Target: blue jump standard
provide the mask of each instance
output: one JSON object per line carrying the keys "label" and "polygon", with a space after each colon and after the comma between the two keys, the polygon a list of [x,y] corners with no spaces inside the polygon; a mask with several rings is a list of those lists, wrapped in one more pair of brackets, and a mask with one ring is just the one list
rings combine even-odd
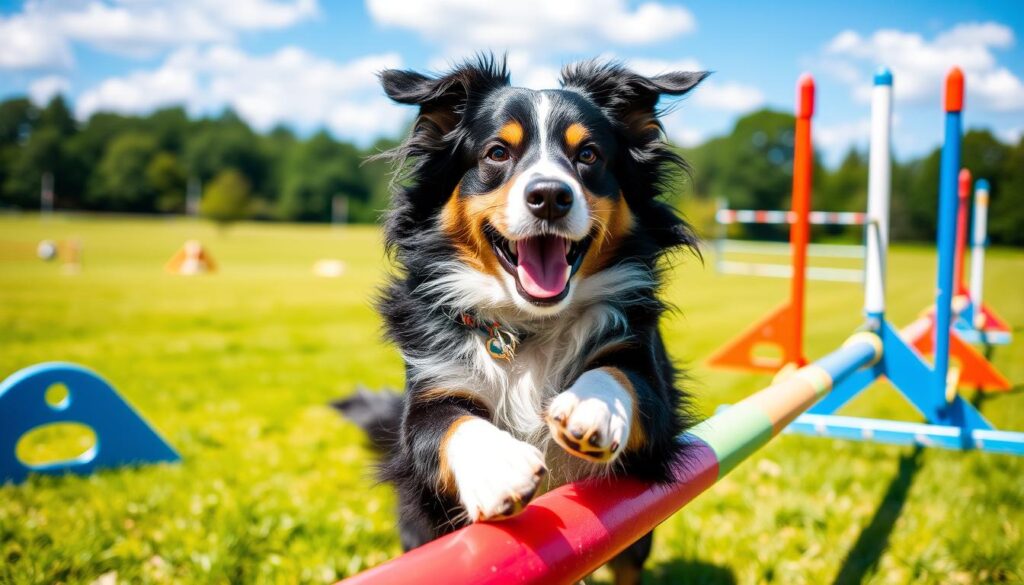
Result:
{"label": "blue jump standard", "polygon": [[[940,169],[938,244],[939,259],[935,324],[934,365],[930,367],[915,349],[904,341],[882,313],[867,314],[867,327],[877,333],[882,342],[882,356],[876,363],[839,381],[833,391],[787,427],[788,433],[908,445],[933,446],[961,450],[973,450],[1024,455],[1024,433],[995,430],[974,406],[955,393],[947,400],[947,376],[949,368],[949,348],[952,322],[953,274],[957,204],[957,179],[960,162],[961,112],[947,110]],[[912,423],[878,419],[838,416],[833,413],[883,375],[889,379],[908,401],[925,419],[927,423]]]}

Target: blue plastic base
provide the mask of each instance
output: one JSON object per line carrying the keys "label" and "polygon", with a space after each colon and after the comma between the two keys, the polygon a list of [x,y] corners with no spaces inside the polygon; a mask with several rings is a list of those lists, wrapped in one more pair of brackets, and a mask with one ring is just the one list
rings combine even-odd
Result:
{"label": "blue plastic base", "polygon": [[[787,427],[786,433],[903,445],[912,445],[1024,455],[1024,433],[995,430],[975,407],[958,395],[949,403],[944,394],[938,395],[934,389],[935,371],[923,359],[918,352],[901,338],[896,329],[878,314],[869,320],[882,340],[883,354],[878,363],[840,380],[830,393]],[[832,414],[881,377],[888,378],[907,400],[928,422],[920,423],[842,416]]]}
{"label": "blue plastic base", "polygon": [[1018,455],[1024,455],[1024,433],[980,429],[969,431],[961,427],[876,419],[830,415],[805,414],[799,417],[785,429],[784,433],[901,445],[916,445],[956,450],[971,450]]}
{"label": "blue plastic base", "polygon": [[[21,482],[31,473],[61,474],[66,473],[88,474],[97,469],[136,464],[179,461],[179,455],[106,381],[90,370],[75,364],[52,362],[35,365],[16,372],[0,384],[0,484],[8,481]],[[40,465],[29,465],[17,458],[16,447],[22,436],[36,428],[57,423],[78,423],[90,427],[96,435],[96,444],[89,450],[76,458]],[[45,398],[46,391],[55,384],[66,386],[68,396],[60,404],[49,404]]]}
{"label": "blue plastic base", "polygon": [[1011,343],[1012,339],[1012,333],[1004,331],[985,331],[972,328],[965,320],[961,318],[955,321],[953,327],[957,335],[966,342],[976,345],[1007,345]]}

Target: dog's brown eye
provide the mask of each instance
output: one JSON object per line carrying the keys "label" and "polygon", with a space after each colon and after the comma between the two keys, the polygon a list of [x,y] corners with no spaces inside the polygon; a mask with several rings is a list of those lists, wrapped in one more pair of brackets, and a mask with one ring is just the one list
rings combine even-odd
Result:
{"label": "dog's brown eye", "polygon": [[509,160],[509,151],[506,147],[498,145],[493,147],[488,151],[487,156],[490,160],[497,162],[503,162]]}
{"label": "dog's brown eye", "polygon": [[592,147],[587,146],[581,149],[578,154],[577,157],[580,162],[587,165],[591,165],[597,161],[597,154],[596,150]]}

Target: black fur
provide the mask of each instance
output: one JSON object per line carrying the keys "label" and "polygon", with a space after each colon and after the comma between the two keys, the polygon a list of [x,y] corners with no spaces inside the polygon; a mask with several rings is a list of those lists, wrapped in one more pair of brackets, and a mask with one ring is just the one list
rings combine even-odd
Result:
{"label": "black fur", "polygon": [[[512,177],[516,168],[486,164],[478,153],[503,119],[526,116],[536,92],[509,87],[509,75],[502,61],[485,56],[436,78],[409,71],[384,71],[380,78],[385,91],[395,101],[420,107],[411,135],[389,155],[398,165],[397,187],[385,226],[386,246],[399,269],[382,291],[377,306],[385,321],[385,335],[407,358],[407,386],[401,416],[394,396],[364,393],[339,404],[339,408],[370,434],[372,444],[383,453],[383,478],[395,484],[399,495],[403,546],[412,548],[462,526],[458,496],[438,488],[441,443],[453,422],[466,414],[492,420],[486,401],[474,399],[472,392],[438,395],[435,388],[417,380],[416,364],[450,358],[452,349],[468,335],[436,292],[424,287],[438,277],[438,267],[459,260],[454,244],[438,223],[441,210],[459,186],[461,198],[490,191]],[[641,425],[647,438],[644,448],[624,452],[619,459],[624,472],[654,481],[668,481],[672,462],[682,454],[675,437],[694,422],[658,329],[665,306],[657,297],[662,260],[672,250],[693,248],[697,239],[689,226],[660,197],[671,174],[686,170],[685,162],[664,143],[656,109],[661,95],[680,96],[696,86],[707,73],[672,73],[651,78],[640,76],[619,64],[591,61],[567,67],[563,72],[563,89],[544,93],[553,106],[552,125],[585,120],[607,162],[600,168],[579,168],[582,183],[599,197],[624,197],[637,226],[621,240],[605,269],[621,265],[640,266],[655,284],[635,287],[625,297],[601,299],[624,315],[627,329],[610,330],[585,342],[589,362],[576,364],[565,374],[565,389],[586,370],[607,366],[621,369],[636,390]],[[554,318],[524,319],[516,324],[539,337]],[[638,567],[650,550],[650,537],[631,549],[628,562]]]}

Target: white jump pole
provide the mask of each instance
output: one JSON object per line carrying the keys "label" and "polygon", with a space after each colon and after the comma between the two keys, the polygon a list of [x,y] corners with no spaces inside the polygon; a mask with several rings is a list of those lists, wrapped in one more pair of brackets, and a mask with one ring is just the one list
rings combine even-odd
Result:
{"label": "white jump pole", "polygon": [[889,212],[891,189],[891,121],[892,99],[892,73],[884,66],[875,75],[872,96],[867,219],[866,223],[865,278],[865,293],[864,310],[873,328],[881,325],[885,307],[885,286],[889,223]]}
{"label": "white jump pole", "polygon": [[975,182],[975,192],[973,210],[971,271],[969,293],[973,310],[973,326],[979,330],[984,330],[987,324],[985,315],[982,308],[984,269],[984,259],[987,236],[987,219],[989,203],[989,185],[985,179],[980,179]]}

